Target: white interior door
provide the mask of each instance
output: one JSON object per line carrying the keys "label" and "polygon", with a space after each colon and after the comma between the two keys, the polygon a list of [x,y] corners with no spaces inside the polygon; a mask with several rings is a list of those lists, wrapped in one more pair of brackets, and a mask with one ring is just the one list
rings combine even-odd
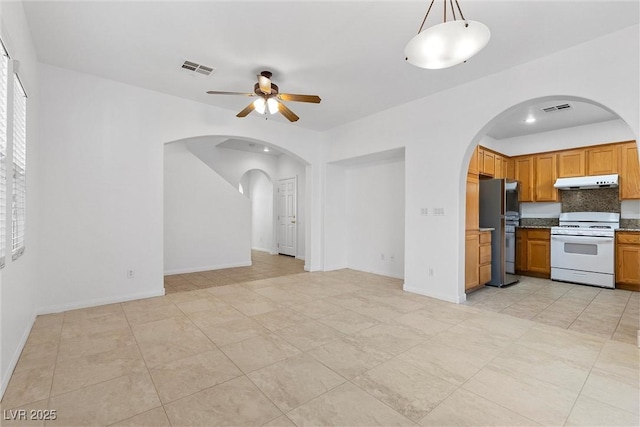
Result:
{"label": "white interior door", "polygon": [[296,177],[279,180],[278,193],[278,253],[292,256],[296,256],[297,227],[296,224],[297,202],[296,193],[297,195],[297,186]]}

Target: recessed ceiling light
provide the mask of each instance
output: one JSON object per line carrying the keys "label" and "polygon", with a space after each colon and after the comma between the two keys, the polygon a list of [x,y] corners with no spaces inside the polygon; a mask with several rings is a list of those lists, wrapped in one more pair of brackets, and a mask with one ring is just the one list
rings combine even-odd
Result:
{"label": "recessed ceiling light", "polygon": [[530,124],[535,122],[536,120],[536,118],[532,116],[527,117],[524,121],[526,121],[524,122]]}
{"label": "recessed ceiling light", "polygon": [[269,152],[270,151],[268,147],[264,147],[263,151],[265,152]]}

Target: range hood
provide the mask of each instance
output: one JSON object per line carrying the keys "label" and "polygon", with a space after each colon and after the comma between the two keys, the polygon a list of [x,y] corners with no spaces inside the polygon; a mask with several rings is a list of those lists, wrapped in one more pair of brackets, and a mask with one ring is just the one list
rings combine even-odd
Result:
{"label": "range hood", "polygon": [[590,176],[566,178],[559,178],[554,185],[555,188],[562,190],[592,189],[609,188],[613,188],[618,187],[618,174],[613,174],[611,175],[606,175]]}

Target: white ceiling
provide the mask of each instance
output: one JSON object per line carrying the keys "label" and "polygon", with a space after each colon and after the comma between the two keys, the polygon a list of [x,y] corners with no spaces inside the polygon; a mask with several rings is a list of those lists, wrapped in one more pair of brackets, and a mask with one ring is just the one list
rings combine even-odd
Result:
{"label": "white ceiling", "polygon": [[[496,120],[492,128],[488,130],[487,135],[498,140],[578,126],[619,119],[618,115],[596,104],[563,98],[554,98],[541,101],[531,101],[512,108],[500,115]],[[546,113],[543,108],[565,105],[569,104],[570,108],[554,110]],[[535,122],[527,122],[527,118],[533,118]]]}
{"label": "white ceiling", "polygon": [[[232,149],[254,153],[259,154],[268,155],[277,157],[283,154],[283,152],[273,147],[251,141],[240,139],[234,138],[230,138],[217,145],[217,147]],[[265,148],[269,149],[265,153]]]}
{"label": "white ceiling", "polygon": [[[320,95],[322,104],[287,103],[301,118],[295,125],[317,130],[325,130],[357,119],[549,54],[638,23],[638,1],[532,1],[520,0],[500,1],[460,0],[466,19],[482,21],[490,28],[492,36],[488,46],[465,64],[442,70],[421,70],[404,62],[403,47],[417,33],[429,1],[237,1],[144,1],[138,2],[102,1],[27,1],[24,6],[40,61],[225,108],[234,115],[249,103],[249,97],[206,95],[207,90],[250,92],[260,70],[271,70],[281,92]],[[179,70],[185,59],[216,68],[209,78],[197,78]],[[427,26],[440,22],[442,2],[437,0],[438,9],[431,13]],[[277,114],[272,120],[287,121]]]}

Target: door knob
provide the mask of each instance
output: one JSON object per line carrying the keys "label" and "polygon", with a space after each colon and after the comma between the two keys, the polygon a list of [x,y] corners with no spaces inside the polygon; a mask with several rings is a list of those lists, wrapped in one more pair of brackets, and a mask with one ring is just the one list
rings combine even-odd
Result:
{"label": "door knob", "polygon": [[296,223],[296,221],[294,220],[292,221],[290,222],[292,223]]}

